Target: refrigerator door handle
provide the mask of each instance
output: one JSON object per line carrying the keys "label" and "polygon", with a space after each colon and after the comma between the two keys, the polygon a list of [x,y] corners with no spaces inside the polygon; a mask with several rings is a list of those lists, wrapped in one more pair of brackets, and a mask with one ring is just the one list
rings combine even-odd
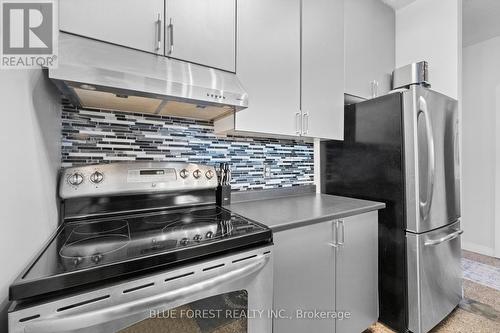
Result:
{"label": "refrigerator door handle", "polygon": [[455,167],[457,171],[459,170],[460,166],[460,158],[461,160],[460,153],[460,134],[459,130],[460,126],[458,119],[455,124],[455,148],[454,146],[455,152]]}
{"label": "refrigerator door handle", "polygon": [[454,232],[443,237],[438,239],[429,240],[425,241],[424,245],[427,246],[432,246],[440,244],[454,239],[461,235],[465,231],[461,230],[457,230],[459,231]]}
{"label": "refrigerator door handle", "polygon": [[426,197],[425,201],[420,200],[419,204],[421,217],[425,220],[428,216],[432,202],[432,198],[434,190],[435,167],[435,160],[434,139],[430,116],[428,112],[427,102],[423,96],[420,96],[419,101],[419,110],[418,114],[422,114],[425,118],[426,134],[427,143],[428,147],[427,151],[428,155],[428,161],[427,165],[428,169],[427,178],[427,190]]}

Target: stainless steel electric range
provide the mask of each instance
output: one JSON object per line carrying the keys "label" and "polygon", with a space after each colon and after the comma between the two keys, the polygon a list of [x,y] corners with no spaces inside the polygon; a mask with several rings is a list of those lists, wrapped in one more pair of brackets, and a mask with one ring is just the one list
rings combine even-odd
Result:
{"label": "stainless steel electric range", "polygon": [[[36,258],[10,287],[10,298],[14,301],[9,312],[9,332],[23,332],[149,332],[152,326],[165,333],[173,326],[179,332],[216,332],[216,327],[234,327],[223,332],[246,333],[271,333],[271,319],[263,314],[272,307],[272,234],[269,228],[214,204],[217,182],[215,169],[210,166],[182,163],[150,162],[137,162],[87,166],[66,169],[61,173],[59,189],[61,200],[61,224]],[[190,311],[183,314],[179,309],[212,311],[210,316],[189,316]],[[261,316],[248,316],[248,311],[257,311]]]}

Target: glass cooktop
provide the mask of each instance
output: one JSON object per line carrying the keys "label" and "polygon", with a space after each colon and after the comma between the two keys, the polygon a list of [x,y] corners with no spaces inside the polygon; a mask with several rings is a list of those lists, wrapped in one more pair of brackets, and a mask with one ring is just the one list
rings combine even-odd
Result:
{"label": "glass cooktop", "polygon": [[152,213],[82,221],[63,224],[46,248],[16,283],[11,286],[11,299],[20,299],[101,280],[143,270],[175,263],[262,242],[271,242],[272,238],[269,228],[231,212],[223,208],[212,206],[195,208],[170,210]]}

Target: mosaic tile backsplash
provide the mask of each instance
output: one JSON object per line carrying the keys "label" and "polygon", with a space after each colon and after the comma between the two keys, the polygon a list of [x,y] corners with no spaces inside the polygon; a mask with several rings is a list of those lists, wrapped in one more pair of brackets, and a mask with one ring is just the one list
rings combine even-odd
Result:
{"label": "mosaic tile backsplash", "polygon": [[[227,162],[231,165],[233,178],[231,184],[234,190],[263,189],[307,185],[313,183],[314,168],[313,145],[301,141],[230,136],[216,136],[213,131],[213,123],[211,122],[143,114],[76,108],[64,99],[62,105],[62,167],[121,161],[179,161],[213,165],[217,165],[222,162]],[[270,166],[271,176],[264,177],[264,165]]]}

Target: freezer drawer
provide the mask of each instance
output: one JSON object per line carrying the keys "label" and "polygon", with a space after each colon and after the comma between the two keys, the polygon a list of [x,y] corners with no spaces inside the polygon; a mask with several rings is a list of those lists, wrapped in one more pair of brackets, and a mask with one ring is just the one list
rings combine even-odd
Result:
{"label": "freezer drawer", "polygon": [[420,234],[407,233],[408,299],[409,330],[414,333],[426,333],[445,318],[458,304],[462,297],[461,245],[461,236],[460,221],[436,230]]}

